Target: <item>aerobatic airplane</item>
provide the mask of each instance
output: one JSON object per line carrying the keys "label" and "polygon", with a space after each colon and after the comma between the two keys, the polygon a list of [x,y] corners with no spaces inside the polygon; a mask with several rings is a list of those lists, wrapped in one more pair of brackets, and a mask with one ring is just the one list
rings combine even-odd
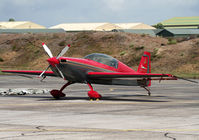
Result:
{"label": "aerobatic airplane", "polygon": [[[12,73],[18,73],[23,74],[38,75],[43,78],[42,80],[47,76],[54,76],[61,77],[68,82],[59,90],[54,90],[50,91],[52,96],[57,99],[66,95],[62,91],[68,86],[75,83],[84,83],[88,85],[91,90],[87,92],[90,99],[99,99],[102,97],[98,92],[94,90],[91,84],[115,85],[138,86],[142,87],[148,91],[148,95],[150,96],[150,91],[149,87],[151,86],[151,80],[177,80],[177,77],[170,74],[151,74],[151,66],[150,53],[145,51],[142,57],[137,71],[136,71],[114,58],[105,54],[97,53],[90,54],[82,58],[62,57],[67,51],[71,47],[68,44],[60,53],[57,57],[53,57],[52,53],[48,47],[43,43],[42,44],[44,49],[50,58],[46,61],[48,61],[49,65],[44,71],[29,71],[21,70],[23,71],[15,70],[4,70],[1,72]],[[50,67],[52,71],[47,71]]]}

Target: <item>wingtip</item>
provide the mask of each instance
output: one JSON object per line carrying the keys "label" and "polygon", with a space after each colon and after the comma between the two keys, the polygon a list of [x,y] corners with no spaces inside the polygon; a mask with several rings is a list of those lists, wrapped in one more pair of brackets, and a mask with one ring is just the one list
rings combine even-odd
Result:
{"label": "wingtip", "polygon": [[71,47],[71,45],[69,44],[66,46]]}
{"label": "wingtip", "polygon": [[45,43],[42,43],[42,45],[45,45]]}

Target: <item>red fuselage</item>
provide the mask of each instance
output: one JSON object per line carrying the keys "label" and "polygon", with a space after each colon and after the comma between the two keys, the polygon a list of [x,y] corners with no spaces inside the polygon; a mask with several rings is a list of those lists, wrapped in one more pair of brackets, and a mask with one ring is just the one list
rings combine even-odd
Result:
{"label": "red fuselage", "polygon": [[[121,62],[117,60],[116,60],[118,64],[117,63],[117,68],[113,67],[97,62],[93,60],[80,58],[61,57],[60,57],[59,60],[60,63],[57,66],[63,73],[66,80],[68,80],[74,82],[84,82],[88,80],[86,75],[87,75],[88,72],[115,72],[138,73],[126,65]],[[56,75],[60,76],[55,67],[51,66],[51,68]],[[52,63],[51,64],[52,66]]]}

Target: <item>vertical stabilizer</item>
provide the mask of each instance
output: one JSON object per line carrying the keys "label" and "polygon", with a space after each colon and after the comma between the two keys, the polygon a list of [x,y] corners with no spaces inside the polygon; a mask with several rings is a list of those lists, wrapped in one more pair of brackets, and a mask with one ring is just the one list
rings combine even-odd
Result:
{"label": "vertical stabilizer", "polygon": [[[149,52],[144,52],[144,54],[141,59],[137,72],[142,73],[151,73],[151,59],[150,58],[151,56]],[[145,79],[145,81],[143,85],[145,85],[142,87],[149,86],[147,87],[151,86],[151,80],[149,79]]]}
{"label": "vertical stabilizer", "polygon": [[151,73],[151,62],[150,58],[151,56],[149,52],[144,52],[144,54],[141,59],[137,72],[142,73]]}

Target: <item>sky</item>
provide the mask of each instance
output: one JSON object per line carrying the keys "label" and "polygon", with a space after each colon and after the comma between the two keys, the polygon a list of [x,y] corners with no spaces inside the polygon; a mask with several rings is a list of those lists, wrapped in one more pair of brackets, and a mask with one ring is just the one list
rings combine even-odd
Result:
{"label": "sky", "polygon": [[199,16],[199,0],[0,0],[0,21],[7,21],[11,18],[13,18],[17,21],[31,21],[44,26],[48,27],[63,23],[68,23],[91,22],[104,22],[117,23],[136,22],[140,22],[151,25],[156,24],[164,20],[174,17]]}

